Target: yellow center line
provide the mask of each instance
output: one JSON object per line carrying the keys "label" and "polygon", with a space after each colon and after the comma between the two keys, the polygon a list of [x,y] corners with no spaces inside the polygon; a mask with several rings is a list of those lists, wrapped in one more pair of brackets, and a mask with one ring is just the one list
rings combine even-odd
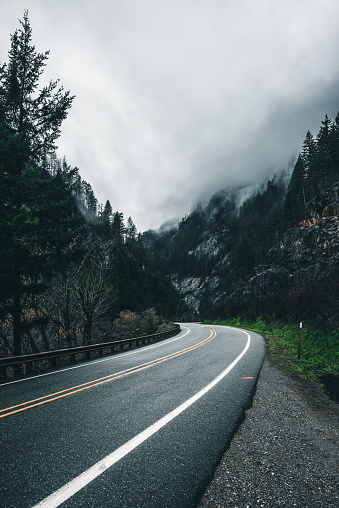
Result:
{"label": "yellow center line", "polygon": [[112,374],[78,385],[28,401],[12,406],[0,410],[0,412],[5,414],[0,415],[0,419],[10,415],[18,413],[68,396],[108,382],[128,375],[132,373],[141,371],[154,365],[156,365],[190,352],[206,344],[215,338],[216,334],[215,330],[208,328],[211,332],[209,336],[199,343],[179,351],[134,367],[131,367],[125,370]]}
{"label": "yellow center line", "polygon": [[[145,366],[150,366],[159,360],[166,359],[170,359],[170,357],[178,353],[173,353],[161,358],[147,362],[143,364],[128,368],[129,369],[115,373],[78,385],[50,394],[28,401],[6,408],[0,410],[0,413],[12,409],[35,402],[64,393],[68,391],[83,387],[87,385],[98,382],[102,380],[110,380],[121,374],[125,373],[129,373],[140,367]],[[187,352],[195,348],[201,344],[205,343],[211,336],[196,345],[186,348],[180,351]]]}

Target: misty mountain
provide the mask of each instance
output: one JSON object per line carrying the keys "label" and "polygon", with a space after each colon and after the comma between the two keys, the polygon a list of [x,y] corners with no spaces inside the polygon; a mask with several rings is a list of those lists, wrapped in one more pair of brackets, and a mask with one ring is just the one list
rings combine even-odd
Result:
{"label": "misty mountain", "polygon": [[148,231],[142,235],[142,240],[156,266],[161,267],[181,293],[192,318],[225,318],[241,314],[250,319],[260,316],[300,319],[304,317],[323,326],[325,322],[339,323],[339,317],[336,303],[338,299],[339,263],[338,219],[339,201],[339,115],[332,121],[326,115],[316,138],[308,131],[300,153],[290,174],[286,171],[276,175],[244,198],[246,189],[226,189],[214,194],[206,204],[200,204],[175,227],[166,230]]}
{"label": "misty mountain", "polygon": [[198,204],[192,212],[181,220],[177,226],[165,231],[148,231],[142,234],[142,243],[150,254],[156,266],[161,267],[174,283],[196,316],[206,316],[209,310],[237,287],[237,283],[258,263],[265,259],[264,249],[272,243],[278,233],[279,226],[275,217],[282,204],[286,192],[287,180],[284,172],[259,187],[248,197],[244,199],[244,195],[249,193],[247,189],[224,189],[213,195],[205,205]]}

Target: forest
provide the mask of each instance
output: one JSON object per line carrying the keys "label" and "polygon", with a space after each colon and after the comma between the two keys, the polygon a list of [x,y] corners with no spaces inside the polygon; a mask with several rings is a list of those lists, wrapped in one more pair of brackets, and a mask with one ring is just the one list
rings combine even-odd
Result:
{"label": "forest", "polygon": [[82,180],[78,168],[69,166],[66,159],[58,160],[55,151],[62,123],[66,118],[75,97],[53,80],[39,91],[39,82],[50,52],[38,53],[32,43],[32,32],[27,11],[11,38],[8,63],[0,67],[0,356],[15,355],[150,334],[174,317],[179,300],[179,294],[164,275],[155,269],[141,245],[138,232],[130,216],[125,224],[123,213],[113,210],[109,200],[103,205],[98,203],[90,184]]}

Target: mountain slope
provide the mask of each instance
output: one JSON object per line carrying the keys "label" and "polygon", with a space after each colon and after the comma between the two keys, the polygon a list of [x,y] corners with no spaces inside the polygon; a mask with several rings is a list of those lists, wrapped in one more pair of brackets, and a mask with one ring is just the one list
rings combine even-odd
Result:
{"label": "mountain slope", "polygon": [[286,173],[275,177],[243,200],[244,189],[221,191],[213,196],[205,206],[200,205],[174,228],[167,231],[144,233],[142,239],[155,263],[171,277],[173,282],[181,292],[193,318],[225,318],[240,314],[251,318],[259,316],[279,316],[285,319],[300,319],[304,317],[318,324],[332,322],[331,326],[339,325],[338,305],[339,299],[338,251],[339,169],[339,114],[333,123],[326,115],[315,139],[309,131],[287,185]]}
{"label": "mountain slope", "polygon": [[169,275],[189,306],[193,317],[205,317],[213,307],[221,302],[234,291],[238,284],[253,268],[257,260],[263,261],[264,246],[275,239],[278,216],[275,220],[275,211],[281,206],[286,190],[286,178],[284,174],[269,181],[247,199],[242,199],[247,189],[229,190],[222,190],[212,196],[206,206],[198,205],[192,213],[183,219],[176,228],[163,232],[150,231],[143,234],[142,241],[156,264]]}

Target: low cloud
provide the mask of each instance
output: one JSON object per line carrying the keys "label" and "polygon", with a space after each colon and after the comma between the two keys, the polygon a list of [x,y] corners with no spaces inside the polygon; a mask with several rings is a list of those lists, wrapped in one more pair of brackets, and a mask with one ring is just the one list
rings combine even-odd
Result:
{"label": "low cloud", "polygon": [[[13,33],[24,10],[28,7],[34,41],[38,51],[52,50],[45,74],[50,78],[60,78],[61,84],[77,96],[64,126],[59,145],[59,156],[66,155],[69,164],[79,167],[82,177],[91,184],[100,202],[110,199],[113,209],[123,212],[126,218],[131,215],[138,229],[156,228],[173,217],[181,217],[190,211],[193,203],[222,187],[244,185],[264,179],[287,164],[299,152],[308,129],[316,134],[326,113],[333,118],[339,110],[339,78],[337,61],[339,4],[336,0],[287,0],[283,2],[240,0],[192,0],[160,2],[156,0],[112,0],[82,1],[80,7],[66,0],[60,0],[54,4],[40,0],[1,0],[1,48],[9,48],[9,33]],[[7,54],[0,52],[0,62],[7,61]]]}

